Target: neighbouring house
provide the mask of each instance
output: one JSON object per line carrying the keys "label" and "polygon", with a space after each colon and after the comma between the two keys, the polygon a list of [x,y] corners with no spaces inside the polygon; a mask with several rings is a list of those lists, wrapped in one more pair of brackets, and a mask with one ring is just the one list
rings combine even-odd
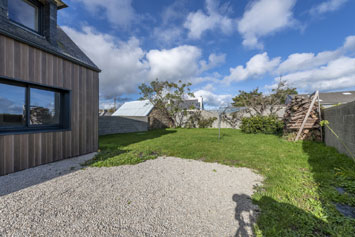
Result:
{"label": "neighbouring house", "polygon": [[[112,114],[112,116],[131,117],[148,117],[148,129],[156,129],[170,127],[173,125],[171,120],[165,115],[161,113],[158,109],[154,108],[153,104],[147,100],[143,100],[139,101],[133,101],[124,103],[116,112]],[[203,110],[204,106],[203,105],[203,98],[201,97],[197,99],[191,99],[185,100],[181,107],[190,111],[193,110]],[[194,107],[196,109],[190,109]]]}
{"label": "neighbouring house", "polygon": [[131,117],[148,117],[148,129],[155,129],[171,127],[172,125],[172,121],[165,115],[161,113],[158,109],[154,108],[153,104],[148,100],[142,100],[140,101],[133,101],[124,103],[116,112],[112,114],[112,116]]}
{"label": "neighbouring house", "polygon": [[196,99],[188,99],[184,100],[183,104],[180,106],[184,109],[191,110],[204,110],[204,108],[203,97],[199,97]]}
{"label": "neighbouring house", "polygon": [[[355,101],[355,91],[343,91],[341,92],[320,92],[319,95],[320,103],[322,107],[327,108],[331,107],[335,105],[343,104]],[[286,100],[286,104],[290,103],[292,99],[293,99],[295,95],[288,95]],[[305,97],[309,97],[309,95],[307,94],[301,94],[297,96]]]}
{"label": "neighbouring house", "polygon": [[98,147],[99,69],[78,47],[57,24],[57,11],[68,7],[60,0],[0,0],[0,175],[5,175],[13,172],[48,163],[97,151]]}

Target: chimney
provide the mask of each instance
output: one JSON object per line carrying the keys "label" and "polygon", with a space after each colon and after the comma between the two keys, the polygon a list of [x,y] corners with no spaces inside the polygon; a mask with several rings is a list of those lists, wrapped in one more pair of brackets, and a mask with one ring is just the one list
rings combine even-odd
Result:
{"label": "chimney", "polygon": [[0,0],[0,17],[7,17],[8,11],[8,0]]}
{"label": "chimney", "polygon": [[200,105],[200,110],[204,110],[204,107],[203,98],[201,95],[198,99],[198,101]]}
{"label": "chimney", "polygon": [[[57,46],[57,5],[54,0],[47,0],[44,6],[43,21],[43,34],[46,38],[52,45]],[[2,0],[0,0],[0,1],[4,1]]]}

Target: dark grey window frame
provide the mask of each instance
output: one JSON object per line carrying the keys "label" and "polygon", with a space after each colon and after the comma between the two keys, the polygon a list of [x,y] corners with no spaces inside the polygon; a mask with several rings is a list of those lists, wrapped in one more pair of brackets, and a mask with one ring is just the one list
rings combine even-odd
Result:
{"label": "dark grey window frame", "polygon": [[[25,121],[25,126],[4,127],[0,127],[0,135],[16,134],[29,133],[43,132],[60,131],[71,131],[71,90],[66,89],[57,87],[45,86],[38,83],[29,82],[12,78],[0,76],[0,83],[5,84],[22,87],[26,88],[25,93],[25,106],[26,110]],[[33,88],[60,93],[60,121],[58,125],[31,125],[29,120],[30,116],[30,89]]]}
{"label": "dark grey window frame", "polygon": [[[38,34],[43,35],[43,16],[44,12],[43,9],[44,5],[40,2],[36,0],[26,0],[38,8],[38,26],[38,31],[35,30],[22,24],[21,23],[11,19],[10,16],[10,12],[8,15],[8,19],[13,23],[20,26],[21,27]],[[10,1],[12,0],[7,0]]]}

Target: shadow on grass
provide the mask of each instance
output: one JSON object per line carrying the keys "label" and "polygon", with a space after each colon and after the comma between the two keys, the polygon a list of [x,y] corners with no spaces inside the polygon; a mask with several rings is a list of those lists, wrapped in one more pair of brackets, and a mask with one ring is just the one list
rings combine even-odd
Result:
{"label": "shadow on grass", "polygon": [[[111,146],[120,147],[124,147],[132,144],[141,142],[147,140],[158,138],[165,135],[176,133],[176,131],[174,130],[162,129],[158,129],[156,130],[152,130],[145,132],[127,133],[123,134],[119,134],[100,136],[99,143],[100,141],[100,148],[104,148]],[[104,144],[106,145],[103,147],[103,143]]]}
{"label": "shadow on grass", "polygon": [[[263,196],[260,200],[252,202],[260,207],[258,208],[252,208],[250,204],[251,199],[248,195],[242,194],[233,194],[233,199],[236,203],[235,214],[235,218],[238,222],[239,226],[234,237],[242,237],[251,236],[256,234],[264,236],[283,236],[330,236],[330,234],[326,231],[327,223],[313,215],[301,209],[287,203],[281,203],[268,196]],[[263,211],[263,214],[258,217],[259,226],[255,232],[253,227],[256,222],[257,217],[259,208]]]}
{"label": "shadow on grass", "polygon": [[[316,183],[318,196],[321,203],[323,214],[329,224],[328,230],[332,235],[345,236],[354,236],[355,230],[355,219],[342,215],[336,208],[336,204],[340,203],[345,206],[347,205],[351,210],[351,206],[355,206],[355,164],[350,158],[345,155],[338,153],[336,149],[331,147],[326,147],[325,144],[317,142],[303,141],[302,145],[303,149],[308,155],[308,162],[310,166],[314,181]],[[343,193],[339,193],[336,188],[340,188],[346,191]]]}
{"label": "shadow on grass", "polygon": [[105,167],[124,165],[131,165],[136,164],[152,159],[157,158],[159,154],[155,151],[147,149],[142,151],[139,151],[127,149],[128,146],[132,144],[138,143],[143,141],[155,139],[165,135],[171,134],[177,132],[174,130],[159,129],[146,132],[142,132],[122,134],[108,135],[100,137],[99,152],[93,159],[86,162],[85,165],[97,167]]}
{"label": "shadow on grass", "polygon": [[[290,204],[279,202],[268,196],[264,196],[258,200],[253,202],[262,210],[263,214],[258,219],[259,226],[256,232],[265,236],[330,236],[330,233],[326,231],[328,224],[310,213],[303,210]],[[241,215],[242,210],[239,210],[237,204],[236,213],[236,219],[243,222]],[[242,234],[246,233],[242,225],[240,230],[238,229],[236,236],[248,236]],[[277,215],[273,214],[277,211]]]}

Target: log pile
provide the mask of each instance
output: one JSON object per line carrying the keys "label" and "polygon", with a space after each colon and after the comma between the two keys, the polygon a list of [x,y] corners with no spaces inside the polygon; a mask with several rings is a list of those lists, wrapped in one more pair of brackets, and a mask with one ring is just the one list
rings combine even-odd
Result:
{"label": "log pile", "polygon": [[[304,120],[308,110],[311,104],[313,97],[307,97],[295,96],[291,102],[287,107],[285,113],[284,117],[285,127],[284,132],[289,138],[293,140],[296,136]],[[307,120],[303,130],[300,137],[300,140],[312,140],[321,141],[321,130],[319,114],[318,109],[318,102],[316,101]]]}

